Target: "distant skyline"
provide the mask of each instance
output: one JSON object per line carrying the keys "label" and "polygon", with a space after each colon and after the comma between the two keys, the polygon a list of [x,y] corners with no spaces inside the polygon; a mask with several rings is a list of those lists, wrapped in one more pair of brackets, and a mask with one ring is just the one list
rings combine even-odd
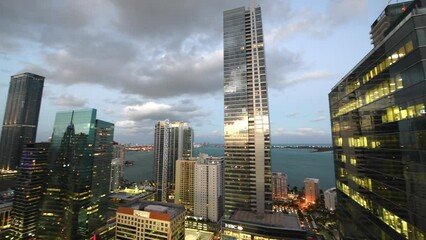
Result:
{"label": "distant skyline", "polygon": [[[250,4],[248,0],[187,1],[82,1],[48,1],[0,1],[0,89],[0,121],[3,121],[10,76],[27,71],[46,77],[37,137],[37,141],[46,141],[52,132],[55,115],[58,110],[86,108],[97,108],[99,118],[115,123],[115,142],[153,144],[155,123],[167,118],[171,121],[187,121],[194,128],[195,142],[223,143],[223,11]],[[328,103],[328,94],[333,86],[373,48],[369,38],[370,26],[387,5],[388,0],[321,0],[315,1],[287,0],[258,0],[263,16],[271,124],[271,143],[331,143]]]}

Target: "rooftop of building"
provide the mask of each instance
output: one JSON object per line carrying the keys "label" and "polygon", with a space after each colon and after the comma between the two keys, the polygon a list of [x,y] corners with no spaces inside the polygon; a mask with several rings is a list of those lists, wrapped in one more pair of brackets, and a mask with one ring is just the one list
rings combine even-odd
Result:
{"label": "rooftop of building", "polygon": [[141,210],[149,212],[157,212],[166,213],[170,214],[170,218],[173,219],[184,212],[185,212],[185,207],[182,205],[169,203],[157,202],[144,201],[140,203],[139,210]]}
{"label": "rooftop of building", "polygon": [[256,213],[248,211],[237,210],[231,217],[230,220],[251,223],[259,225],[268,226],[285,229],[298,230],[302,230],[297,215],[287,214],[279,212],[270,213],[266,213],[260,218]]}
{"label": "rooftop of building", "polygon": [[319,182],[319,179],[313,178],[305,178],[304,182],[311,181],[317,183]]}

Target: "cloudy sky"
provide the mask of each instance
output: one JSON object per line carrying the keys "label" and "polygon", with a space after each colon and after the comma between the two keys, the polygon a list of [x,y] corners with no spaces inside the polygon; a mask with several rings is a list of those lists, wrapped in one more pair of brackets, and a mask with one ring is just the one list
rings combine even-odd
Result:
{"label": "cloudy sky", "polygon": [[[223,46],[222,42],[223,10],[248,5],[248,0],[131,0],[119,1],[115,0],[31,1],[18,0],[14,1],[0,0],[0,120],[3,117],[10,76],[22,72],[29,71],[46,77],[37,136],[38,141],[45,141],[52,132],[56,111],[88,107],[98,109],[98,118],[115,123],[115,140],[124,143],[152,143],[154,126],[157,121],[167,118],[173,121],[188,121],[194,129],[196,142],[223,143]],[[370,26],[387,5],[387,0],[259,0],[263,16],[272,136],[272,143],[331,143],[328,102],[328,92],[357,62],[372,49],[369,37]]]}

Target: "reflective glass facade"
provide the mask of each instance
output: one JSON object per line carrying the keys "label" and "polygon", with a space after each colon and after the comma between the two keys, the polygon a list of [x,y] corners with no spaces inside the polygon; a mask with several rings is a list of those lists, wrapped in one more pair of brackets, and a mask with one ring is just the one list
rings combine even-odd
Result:
{"label": "reflective glass facade", "polygon": [[426,54],[426,20],[425,1],[415,1],[401,16],[396,24],[388,30],[385,38],[333,88],[329,95],[334,153],[337,194],[337,214],[344,239],[425,239],[426,227],[426,118],[425,110],[426,98],[425,64]]}
{"label": "reflective glass facade", "polygon": [[271,170],[269,114],[265,65],[265,59],[261,13],[260,7],[251,6],[248,10],[243,7],[230,10],[224,12],[224,136],[225,166],[224,176],[225,216],[229,217],[237,209],[255,211],[260,214],[271,210],[272,195],[271,190]]}
{"label": "reflective glass facade", "polygon": [[18,166],[22,150],[26,143],[34,143],[36,138],[37,127],[43,88],[44,80],[46,78],[30,73],[24,73],[11,77],[3,124],[0,142],[0,168],[6,170],[16,170]]}
{"label": "reflective glass facade", "polygon": [[[49,152],[48,171],[48,179],[37,234],[39,239],[84,239],[97,227],[93,226],[93,220],[100,221],[104,211],[101,207],[103,202],[103,189],[108,191],[110,170],[104,171],[103,163],[109,156],[108,167],[112,157],[112,146],[113,124],[96,120],[96,109],[84,109],[82,110],[66,111],[57,113],[55,121],[51,147]],[[103,179],[107,179],[105,183],[100,183]]]}

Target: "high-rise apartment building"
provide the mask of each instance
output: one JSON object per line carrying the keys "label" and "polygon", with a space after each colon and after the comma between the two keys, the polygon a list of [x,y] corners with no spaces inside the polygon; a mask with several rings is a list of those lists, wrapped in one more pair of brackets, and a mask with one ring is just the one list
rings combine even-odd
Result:
{"label": "high-rise apartment building", "polygon": [[313,204],[319,198],[320,194],[319,179],[311,178],[305,178],[304,182],[305,194],[305,199],[306,203],[310,203]]}
{"label": "high-rise apartment building", "polygon": [[194,187],[194,216],[203,218],[212,222],[218,222],[222,216],[223,210],[223,158],[213,157],[209,157],[205,155],[201,155],[195,164]]}
{"label": "high-rise apartment building", "polygon": [[19,163],[22,150],[26,143],[34,143],[36,139],[37,128],[44,83],[44,77],[29,73],[23,73],[11,77],[8,95],[6,105],[0,142],[0,169],[5,171],[12,170],[16,170]]}
{"label": "high-rise apartment building", "polygon": [[45,198],[42,205],[41,215],[36,235],[40,239],[84,239],[91,235],[95,229],[106,222],[106,211],[104,201],[109,191],[110,172],[109,168],[112,157],[112,141],[114,126],[113,124],[96,119],[96,109],[83,109],[68,111],[58,112],[55,120],[51,146],[49,150],[48,165],[48,177]]}
{"label": "high-rise apartment building", "polygon": [[182,205],[159,202],[140,201],[127,207],[118,207],[116,214],[116,232],[115,239],[119,240],[123,239],[136,239],[159,240],[185,240],[185,209]]}
{"label": "high-rise apartment building", "polygon": [[51,143],[32,143],[26,145],[21,156],[21,160],[18,169],[14,194],[13,207],[11,215],[12,219],[11,228],[11,237],[14,239],[30,239],[35,237],[43,196],[47,175],[47,171],[48,151]]}
{"label": "high-rise apartment building", "polygon": [[283,201],[288,195],[288,178],[287,174],[280,172],[273,172],[272,175],[272,192],[273,200],[278,201]]}
{"label": "high-rise apartment building", "polygon": [[125,155],[126,149],[124,145],[121,145],[115,142],[114,141],[113,150],[113,159],[111,162],[111,171],[110,190],[111,192],[119,189],[123,182],[124,178],[124,169]]}
{"label": "high-rise apartment building", "polygon": [[[426,233],[426,164],[425,160],[426,152],[426,112],[425,108],[426,100],[425,62],[426,58],[426,0],[416,0],[402,5],[389,5],[386,9],[393,8],[399,10],[399,16],[382,31],[383,37],[365,57],[345,76],[332,89],[329,96],[337,193],[337,202],[336,211],[343,239],[426,239]],[[385,9],[372,28],[387,14]]]}
{"label": "high-rise apartment building", "polygon": [[264,45],[261,10],[254,0],[251,0],[249,9],[242,7],[225,11],[223,15],[224,19],[224,155],[224,198],[225,212],[222,221],[222,239],[283,239],[289,237],[293,239],[306,239],[306,232],[302,230],[296,216],[291,216],[280,213],[272,214],[272,208],[270,128]]}
{"label": "high-rise apartment building", "polygon": [[225,172],[224,176],[225,215],[230,216],[236,210],[254,211],[261,215],[266,211],[272,211],[271,173],[270,134],[269,114],[265,62],[264,42],[262,24],[261,10],[252,0],[250,8],[241,7],[224,12],[224,132]]}
{"label": "high-rise apartment building", "polygon": [[155,127],[154,150],[154,175],[157,187],[157,193],[156,200],[166,202],[168,199],[168,195],[173,193],[175,185],[176,159],[187,159],[192,156],[193,144],[193,130],[187,123],[181,122],[170,123],[168,119],[157,123]]}
{"label": "high-rise apartment building", "polygon": [[176,186],[175,191],[175,197],[174,201],[175,203],[184,205],[188,212],[193,212],[194,208],[194,176],[195,170],[196,158],[193,158],[185,160],[180,159],[176,161],[176,177],[175,182]]}

